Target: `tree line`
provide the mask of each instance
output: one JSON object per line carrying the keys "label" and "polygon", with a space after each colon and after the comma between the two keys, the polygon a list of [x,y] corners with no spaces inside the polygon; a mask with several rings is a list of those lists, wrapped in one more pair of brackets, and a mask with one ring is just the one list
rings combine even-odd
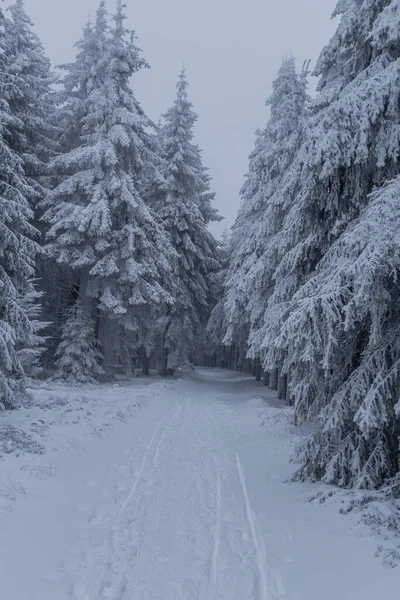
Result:
{"label": "tree line", "polygon": [[175,101],[158,126],[149,119],[133,92],[135,73],[148,66],[137,46],[134,32],[126,28],[125,4],[118,0],[115,14],[110,16],[102,0],[93,23],[88,21],[76,46],[76,59],[55,74],[21,0],[0,14],[0,397],[2,408],[14,408],[24,394],[26,377],[42,369],[69,383],[94,382],[120,371],[131,372],[139,362],[146,374],[152,365],[164,376],[193,360],[210,311],[219,294],[220,248],[208,229],[209,222],[221,219],[214,207],[210,176],[192,134],[197,117],[188,98],[188,83],[184,69],[180,74]]}
{"label": "tree line", "polygon": [[241,197],[241,207],[228,244],[229,262],[225,265],[224,294],[213,311],[208,326],[209,364],[251,370],[294,406],[299,422],[312,422],[312,432],[300,449],[301,466],[296,476],[300,479],[321,479],[326,483],[373,490],[384,485],[399,494],[400,426],[400,163],[400,2],[396,0],[349,0],[338,2],[334,15],[339,21],[336,33],[322,51],[313,74],[320,78],[315,99],[308,95],[309,64],[298,73],[293,57],[284,59],[268,102],[271,116],[265,128],[258,131]]}

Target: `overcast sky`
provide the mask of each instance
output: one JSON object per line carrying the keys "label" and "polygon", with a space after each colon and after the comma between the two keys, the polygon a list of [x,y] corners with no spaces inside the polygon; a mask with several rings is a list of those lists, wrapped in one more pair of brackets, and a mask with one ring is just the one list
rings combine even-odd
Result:
{"label": "overcast sky", "polygon": [[[314,63],[321,49],[329,40],[334,30],[334,24],[330,18],[337,0],[126,0],[130,27],[136,30],[139,44],[152,69],[136,75],[133,84],[137,97],[149,115],[155,120],[172,104],[178,74],[184,61],[191,87],[190,97],[200,117],[196,129],[196,139],[203,149],[204,163],[210,167],[217,196],[216,203],[228,226],[233,224],[239,205],[239,192],[248,163],[248,156],[253,148],[255,128],[264,126],[268,114],[264,103],[271,90],[271,85],[285,53],[293,54],[297,58],[299,68],[305,59],[311,59]],[[70,61],[74,56],[74,43],[80,36],[83,24],[96,12],[99,0],[25,0],[26,9],[35,23],[36,29],[53,63],[58,64]],[[213,232],[220,234],[224,224],[215,227]],[[108,0],[110,11],[116,6],[114,0]],[[6,6],[13,1],[6,0]]]}

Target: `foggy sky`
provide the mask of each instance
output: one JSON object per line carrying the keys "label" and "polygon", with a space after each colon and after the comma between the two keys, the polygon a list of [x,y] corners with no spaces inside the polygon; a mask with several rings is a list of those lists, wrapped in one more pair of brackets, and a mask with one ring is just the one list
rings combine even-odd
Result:
{"label": "foggy sky", "polygon": [[[271,84],[285,54],[291,54],[297,58],[299,68],[307,58],[314,64],[322,47],[328,42],[335,29],[330,17],[337,0],[126,0],[129,15],[128,26],[135,29],[144,55],[152,68],[134,76],[133,85],[137,97],[150,117],[156,121],[173,101],[178,74],[184,62],[190,85],[190,97],[200,118],[196,128],[196,139],[203,151],[204,162],[210,169],[213,180],[213,187],[217,194],[216,205],[226,220],[212,229],[218,235],[225,225],[231,226],[236,216],[240,201],[238,193],[247,170],[248,156],[253,147],[255,128],[264,126],[268,115],[265,103],[271,89]],[[80,37],[83,25],[90,16],[94,16],[99,0],[25,0],[26,8],[53,64],[67,63],[74,58],[74,44]],[[112,11],[115,5],[114,0],[108,0],[108,7]],[[6,0],[6,7],[13,0]]]}

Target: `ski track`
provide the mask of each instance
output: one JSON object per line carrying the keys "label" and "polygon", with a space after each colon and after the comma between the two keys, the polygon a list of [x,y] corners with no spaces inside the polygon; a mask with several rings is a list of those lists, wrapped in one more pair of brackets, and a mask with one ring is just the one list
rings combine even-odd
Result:
{"label": "ski track", "polygon": [[[118,514],[119,518],[125,512],[126,508],[133,496],[139,483],[144,471],[146,464],[147,459],[156,438],[157,433],[164,422],[169,415],[168,414],[162,418],[157,425],[153,433],[153,435],[147,448],[137,477],[127,497],[121,506]],[[158,456],[160,446],[162,442],[164,436],[175,416],[181,408],[182,403],[180,403],[177,409],[173,413],[158,442],[156,447],[156,451],[154,460],[156,460]]]}
{"label": "ski track", "polygon": [[238,453],[236,453],[236,465],[244,500],[246,515],[256,556],[257,567],[259,578],[259,600],[269,600],[269,590],[270,586],[269,577],[266,564],[265,555],[264,544],[261,545],[259,541],[259,534],[257,530],[256,518],[251,506],[250,500],[247,487],[244,470]]}
{"label": "ski track", "polygon": [[209,590],[207,596],[207,600],[214,600],[216,592],[217,579],[218,573],[218,566],[220,546],[221,540],[220,541],[221,517],[221,481],[219,472],[217,472],[216,485],[216,512],[214,536],[214,544],[213,548],[211,568],[209,586]]}
{"label": "ski track", "polygon": [[164,429],[162,434],[157,445],[154,460],[154,462],[157,462],[159,455],[160,450],[164,437],[175,418],[181,409],[184,403],[183,400],[179,405],[177,409],[173,413],[170,419],[166,428]]}
{"label": "ski track", "polygon": [[[100,565],[97,565],[96,572],[91,575],[91,583],[83,592],[77,587],[72,593],[77,600],[98,600],[102,598],[108,598],[112,600],[123,600],[130,597],[131,585],[127,578],[123,564],[129,563],[129,558],[133,560],[139,551],[132,538],[125,532],[130,529],[120,523],[134,497],[140,483],[145,477],[145,473],[155,466],[156,461],[159,455],[159,451],[166,434],[185,402],[180,400],[177,406],[167,411],[159,421],[154,429],[151,439],[147,446],[137,475],[128,495],[120,505],[117,512],[112,520],[112,525],[103,554],[104,557]],[[119,553],[127,549],[128,559],[120,560]],[[134,515],[139,519],[142,515]]]}

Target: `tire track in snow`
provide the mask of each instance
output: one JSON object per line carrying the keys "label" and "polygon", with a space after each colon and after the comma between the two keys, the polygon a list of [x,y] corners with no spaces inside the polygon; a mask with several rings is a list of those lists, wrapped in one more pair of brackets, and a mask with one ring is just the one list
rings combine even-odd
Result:
{"label": "tire track in snow", "polygon": [[[148,469],[154,468],[158,459],[160,450],[165,436],[179,412],[186,403],[183,399],[174,411],[174,408],[166,414],[159,422],[155,429],[144,456],[141,467],[134,483],[127,497],[121,507],[118,514],[116,525],[118,524],[120,518],[128,507],[129,503],[132,499],[145,471],[145,465],[149,462]],[[126,574],[124,573],[123,577],[125,586],[124,589],[124,597],[122,594],[113,596],[113,600],[123,600],[123,598],[134,598],[135,590],[138,580],[142,573],[142,560],[137,567],[137,574],[134,585],[132,581],[126,581]],[[157,434],[166,420],[167,422],[156,442]],[[114,548],[112,554],[112,562],[116,556],[116,549]],[[141,554],[140,548],[141,543],[136,554]],[[147,460],[150,455],[152,455],[152,459]],[[142,514],[142,519],[146,516]],[[115,526],[114,530],[118,529]]]}
{"label": "tire track in snow", "polygon": [[160,448],[165,435],[166,434],[179,411],[183,406],[184,405],[184,401],[182,401],[178,407],[176,411],[175,410],[172,416],[164,430],[158,442],[154,458],[153,463],[157,462],[159,455]]}
{"label": "tire track in snow", "polygon": [[[158,432],[170,413],[167,414],[160,420],[155,429],[152,437],[147,447],[138,475],[128,495],[120,507],[118,514],[118,518],[122,516],[134,494],[141,479],[145,469],[148,457],[150,453]],[[182,401],[173,413],[164,430],[156,446],[155,455],[152,462],[154,463],[158,456],[160,447],[165,434],[171,425],[174,418],[183,405]]]}
{"label": "tire track in snow", "polygon": [[203,490],[200,479],[199,473],[195,462],[192,462],[192,468],[196,484],[196,488],[198,496],[200,500],[201,507],[203,514],[203,515],[207,513],[207,509]]}
{"label": "tire track in snow", "polygon": [[257,533],[256,518],[251,506],[247,488],[244,470],[238,453],[236,453],[236,462],[238,475],[241,485],[244,500],[246,516],[248,523],[256,555],[256,560],[259,579],[259,600],[269,600],[269,577],[266,566],[265,550],[261,548]]}
{"label": "tire track in snow", "polygon": [[221,480],[219,472],[217,472],[216,491],[216,514],[214,532],[214,541],[211,566],[209,583],[207,596],[207,600],[213,600],[215,597],[217,583],[218,569],[219,557],[221,538]]}
{"label": "tire track in snow", "polygon": [[[92,577],[92,581],[89,586],[85,591],[80,591],[74,587],[73,592],[76,598],[84,600],[98,600],[99,596],[121,600],[125,596],[129,586],[124,572],[120,572],[120,577],[115,581],[109,581],[109,577],[105,576],[105,572],[113,570],[117,556],[117,548],[113,540],[114,536],[118,537],[118,534],[121,526],[120,521],[124,514],[137,489],[145,471],[147,465],[155,465],[156,457],[159,453],[160,447],[165,435],[177,414],[184,404],[183,399],[179,404],[177,408],[167,411],[156,425],[143,457],[139,472],[126,498],[121,504],[111,520],[112,525],[109,533],[108,546],[108,550],[103,557],[101,565],[97,564],[97,571],[96,576]],[[161,430],[161,434],[157,442],[156,440]],[[151,454],[153,458],[150,460]]]}
{"label": "tire track in snow", "polygon": [[[143,576],[144,568],[149,558],[144,554],[142,554],[142,547],[146,534],[146,527],[144,527],[143,537],[140,546],[140,558],[136,570],[136,576],[129,584],[129,593],[126,597],[130,600],[140,600],[140,594],[138,597],[137,593],[141,593],[139,589],[139,583]],[[162,433],[157,444],[152,463],[152,466],[155,467],[157,462],[162,442],[167,432],[181,409],[183,408],[182,412],[184,415],[187,404],[184,399],[182,400],[176,410],[172,411],[172,415]],[[161,489],[160,500],[162,504],[165,493],[166,486],[170,482],[164,479]],[[163,516],[160,512],[158,516],[158,525],[156,529],[160,530],[160,526]],[[143,520],[145,520],[147,515],[145,509],[143,516]],[[174,555],[175,548],[172,553]],[[171,412],[168,413],[170,416]]]}

